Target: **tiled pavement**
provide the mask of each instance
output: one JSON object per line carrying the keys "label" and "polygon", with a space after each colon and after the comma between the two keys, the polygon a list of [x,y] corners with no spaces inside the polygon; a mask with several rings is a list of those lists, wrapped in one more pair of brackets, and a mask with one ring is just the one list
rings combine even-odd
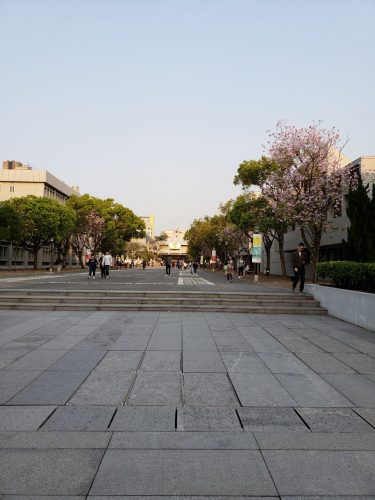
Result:
{"label": "tiled pavement", "polygon": [[375,498],[375,334],[330,317],[312,316],[280,316],[185,313],[48,313],[0,312],[0,499],[37,498],[101,499],[178,498],[294,499]]}

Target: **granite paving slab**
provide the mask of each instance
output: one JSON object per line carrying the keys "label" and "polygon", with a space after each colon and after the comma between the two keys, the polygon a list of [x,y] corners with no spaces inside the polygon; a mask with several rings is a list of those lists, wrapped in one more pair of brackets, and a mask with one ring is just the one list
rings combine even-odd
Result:
{"label": "granite paving slab", "polygon": [[185,407],[177,409],[177,430],[180,431],[242,431],[242,428],[236,412],[234,408],[221,408],[209,407],[211,408],[189,407]]}
{"label": "granite paving slab", "polygon": [[189,351],[183,353],[183,369],[185,373],[188,372],[225,372],[226,369],[220,356],[218,352],[193,352]]}
{"label": "granite paving slab", "polygon": [[109,351],[95,368],[95,371],[110,371],[114,372],[119,371],[136,371],[139,365],[143,352],[141,351]]}
{"label": "granite paving slab", "polygon": [[190,351],[193,352],[204,352],[202,351],[211,352],[217,352],[218,349],[214,341],[211,337],[195,337],[187,336],[189,337],[184,336],[183,341],[183,351],[186,352]]}
{"label": "granite paving slab", "polygon": [[354,370],[337,359],[330,354],[322,352],[316,353],[301,353],[299,352],[295,354],[307,365],[313,370],[317,373],[329,373],[336,374],[345,373],[349,374],[350,373],[355,374]]}
{"label": "granite paving slab", "polygon": [[346,397],[352,401],[356,405],[362,407],[375,407],[375,383],[363,375],[325,374],[321,376],[333,387],[334,387]]}
{"label": "granite paving slab", "polygon": [[294,410],[293,408],[263,408],[254,408],[242,407],[237,410],[243,427],[245,431],[274,431],[278,430],[283,431],[290,431],[309,432],[308,428]]}
{"label": "granite paving slab", "polygon": [[142,362],[140,369],[140,371],[145,372],[180,372],[181,364],[181,351],[147,351]]}
{"label": "granite paving slab", "polygon": [[254,433],[260,449],[279,450],[330,450],[334,451],[347,450],[366,450],[375,451],[375,433],[324,433],[312,432],[308,433],[296,432],[283,432],[278,431],[274,432],[256,432]]}
{"label": "granite paving slab", "polygon": [[7,401],[18,393],[40,375],[42,371],[36,370],[20,371],[2,370],[0,373],[0,404],[6,403]]}
{"label": "granite paving slab", "polygon": [[55,406],[0,406],[0,431],[20,431],[37,430],[40,426],[56,408]]}
{"label": "granite paving slab", "polygon": [[2,449],[0,453],[0,469],[2,473],[2,478],[0,482],[0,494],[46,495],[86,495],[92,482],[105,450],[95,449],[88,450],[78,449],[57,449],[53,450],[19,449]]}
{"label": "granite paving slab", "polygon": [[313,432],[364,432],[368,433],[375,430],[368,424],[350,408],[299,408],[296,410]]}
{"label": "granite paving slab", "polygon": [[375,495],[375,452],[369,451],[328,451],[264,450],[263,455],[280,495]]}
{"label": "granite paving slab", "polygon": [[29,352],[29,348],[23,348],[3,349],[0,352],[0,370],[5,367],[9,365],[13,362]]}
{"label": "granite paving slab", "polygon": [[247,335],[243,334],[245,338],[248,342],[253,350],[257,353],[265,352],[284,353],[289,353],[288,349],[270,335],[266,334],[266,335],[262,337],[251,335]]}
{"label": "granite paving slab", "polygon": [[176,405],[180,404],[180,374],[171,372],[146,372],[138,374],[128,399],[129,405]]}
{"label": "granite paving slab", "polygon": [[293,353],[300,352],[321,352],[322,349],[308,340],[306,339],[297,339],[281,338],[280,341],[289,351]]}
{"label": "granite paving slab", "polygon": [[231,373],[230,377],[237,394],[243,406],[293,406],[297,404],[293,398],[279,382],[273,374],[258,374],[236,373]]}
{"label": "granite paving slab", "polygon": [[205,450],[216,449],[220,450],[233,449],[259,449],[252,433],[245,433],[236,431],[216,432],[217,431],[203,432],[115,432],[110,442],[109,448],[128,449],[196,449]]}
{"label": "granite paving slab", "polygon": [[117,405],[124,402],[135,376],[133,372],[115,372],[93,371],[70,400],[69,403],[75,405]]}
{"label": "granite paving slab", "polygon": [[[62,372],[54,371],[45,371],[29,384],[29,385],[19,392],[7,403],[11,405],[54,405],[65,404],[71,396],[82,383],[87,376],[85,372],[80,372],[66,371]],[[12,374],[26,372],[8,372]]]}
{"label": "granite paving slab", "polygon": [[222,373],[184,373],[184,386],[185,402],[187,406],[200,406],[204,407],[211,406],[234,406],[238,405],[238,400],[226,374]]}
{"label": "granite paving slab", "polygon": [[125,338],[121,338],[111,346],[111,351],[117,351],[115,350],[126,351],[143,351],[146,349],[150,339],[150,335],[140,335],[138,336],[128,336]]}
{"label": "granite paving slab", "polygon": [[375,358],[359,353],[334,353],[335,357],[339,359],[344,363],[352,368],[358,372],[362,374],[375,374]]}
{"label": "granite paving slab", "polygon": [[259,356],[272,373],[312,373],[312,370],[292,353],[287,354],[283,353],[258,353]]}
{"label": "granite paving slab", "polygon": [[181,350],[181,334],[172,334],[168,335],[164,334],[162,335],[158,335],[154,333],[152,336],[150,341],[147,347],[147,350],[165,351],[172,350],[172,351]]}
{"label": "granite paving slab", "polygon": [[248,352],[222,352],[221,356],[228,372],[239,373],[270,373],[270,371],[264,363],[257,354],[253,354]]}
{"label": "granite paving slab", "polygon": [[[118,450],[110,449],[105,455],[90,491],[94,495],[112,494],[123,495],[255,495],[272,495],[277,493],[260,453],[254,450]],[[186,474],[187,469],[190,473]]]}
{"label": "granite paving slab", "polygon": [[46,422],[41,429],[43,431],[59,431],[63,430],[72,431],[106,431],[116,410],[116,406],[77,406],[70,405],[66,406],[60,406]]}
{"label": "granite paving slab", "polygon": [[67,352],[66,350],[47,350],[35,349],[8,365],[6,369],[13,370],[45,370],[49,368],[53,363]]}
{"label": "granite paving slab", "polygon": [[277,378],[293,397],[297,401],[298,405],[296,406],[311,407],[349,407],[354,406],[352,402],[348,400],[318,375],[314,374],[276,374]]}
{"label": "granite paving slab", "polygon": [[85,351],[71,350],[61,357],[53,364],[49,368],[50,371],[83,371],[88,373],[95,368],[95,367],[105,355],[105,351]]}
{"label": "granite paving slab", "polygon": [[176,408],[173,406],[122,406],[124,407],[119,407],[111,424],[110,429],[112,431],[138,431],[147,432],[152,431],[156,432],[161,431],[169,431],[174,432],[175,428]]}
{"label": "granite paving slab", "polygon": [[51,432],[30,431],[22,432],[5,432],[0,432],[1,448],[20,449],[97,449],[106,448],[111,437],[111,433],[105,432],[63,432],[65,431]]}
{"label": "granite paving slab", "polygon": [[375,428],[375,409],[373,408],[355,408],[354,411],[373,427]]}

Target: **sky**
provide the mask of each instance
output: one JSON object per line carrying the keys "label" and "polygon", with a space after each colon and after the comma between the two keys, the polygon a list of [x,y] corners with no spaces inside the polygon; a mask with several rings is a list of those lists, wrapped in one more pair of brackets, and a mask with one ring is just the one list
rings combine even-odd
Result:
{"label": "sky", "polygon": [[343,152],[351,159],[375,153],[375,0],[0,0],[0,160],[17,160],[49,171],[68,184],[80,186],[81,192],[104,198],[111,197],[129,207],[138,215],[155,214],[157,234],[168,228],[188,228],[194,218],[215,214],[220,203],[238,195],[241,188],[233,186],[233,178],[241,161],[260,158],[267,139],[267,130],[272,130],[279,119],[302,128],[321,119],[326,127],[338,127],[344,139],[350,138]]}

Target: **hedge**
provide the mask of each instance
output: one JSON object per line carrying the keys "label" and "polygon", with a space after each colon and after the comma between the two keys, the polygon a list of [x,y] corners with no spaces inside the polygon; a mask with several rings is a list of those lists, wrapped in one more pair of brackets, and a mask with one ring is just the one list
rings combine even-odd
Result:
{"label": "hedge", "polygon": [[366,263],[347,261],[332,261],[328,262],[320,262],[317,266],[317,274],[324,279],[329,277],[337,287],[371,292],[375,292],[375,263]]}

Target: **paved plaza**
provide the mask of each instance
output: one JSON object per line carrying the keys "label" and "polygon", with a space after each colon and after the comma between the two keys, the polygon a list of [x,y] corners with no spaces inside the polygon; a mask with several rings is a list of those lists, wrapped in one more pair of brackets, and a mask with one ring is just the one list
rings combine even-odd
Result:
{"label": "paved plaza", "polygon": [[[328,316],[149,312],[48,312],[0,311],[0,498],[132,499],[149,498],[271,499],[375,498],[375,334]],[[62,286],[138,287],[161,288],[167,279],[161,270],[111,273],[112,280],[88,281],[84,275],[64,275],[34,280],[0,280],[0,289],[55,286],[59,279]],[[206,281],[178,283],[182,276],[175,270],[165,287],[209,288],[214,290],[230,287],[223,278],[206,273],[201,276]],[[233,286],[249,291],[258,285],[236,282]],[[155,285],[144,284],[153,278]]]}

